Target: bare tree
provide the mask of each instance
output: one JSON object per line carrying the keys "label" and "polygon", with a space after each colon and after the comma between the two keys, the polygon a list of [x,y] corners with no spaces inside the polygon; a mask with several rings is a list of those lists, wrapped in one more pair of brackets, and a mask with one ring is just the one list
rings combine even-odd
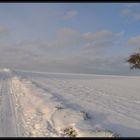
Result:
{"label": "bare tree", "polygon": [[129,63],[130,63],[131,67],[130,65],[130,69],[135,69],[133,68],[138,69],[140,69],[140,53],[135,53],[131,55],[130,56],[126,61]]}

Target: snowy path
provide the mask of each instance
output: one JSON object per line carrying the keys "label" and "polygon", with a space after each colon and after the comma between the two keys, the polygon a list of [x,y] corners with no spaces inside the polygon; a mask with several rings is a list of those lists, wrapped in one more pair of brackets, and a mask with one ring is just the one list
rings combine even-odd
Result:
{"label": "snowy path", "polygon": [[9,80],[10,76],[9,73],[1,72],[0,75],[0,137],[17,137],[19,135],[19,131],[17,125],[18,123],[16,118],[15,109],[12,97],[10,91]]}

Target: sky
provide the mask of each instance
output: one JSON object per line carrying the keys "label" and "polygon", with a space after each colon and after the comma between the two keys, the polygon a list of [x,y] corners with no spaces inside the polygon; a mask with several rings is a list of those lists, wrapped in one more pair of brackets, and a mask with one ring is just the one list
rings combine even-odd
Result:
{"label": "sky", "polygon": [[0,68],[20,69],[22,70],[50,72],[75,73],[100,74],[119,75],[140,75],[140,70],[130,70],[130,65],[125,61],[129,56],[135,52],[140,52],[140,32],[139,28],[140,22],[140,3],[0,3]]}

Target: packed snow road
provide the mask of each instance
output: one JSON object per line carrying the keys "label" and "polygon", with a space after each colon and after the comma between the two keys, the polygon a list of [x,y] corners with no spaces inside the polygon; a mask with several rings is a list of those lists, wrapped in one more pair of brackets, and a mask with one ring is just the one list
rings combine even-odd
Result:
{"label": "packed snow road", "polygon": [[11,76],[9,72],[7,71],[1,71],[0,74],[0,137],[14,137],[19,136],[19,129],[17,125],[18,125],[17,117],[15,111],[15,104],[14,104],[12,96],[10,92],[10,80]]}
{"label": "packed snow road", "polygon": [[140,77],[114,76],[88,75],[48,73],[22,72],[24,71],[12,71],[5,69],[0,72],[0,136],[11,137],[9,136],[36,137],[97,137],[140,137],[140,93],[139,95],[140,87],[139,85],[140,81]]}

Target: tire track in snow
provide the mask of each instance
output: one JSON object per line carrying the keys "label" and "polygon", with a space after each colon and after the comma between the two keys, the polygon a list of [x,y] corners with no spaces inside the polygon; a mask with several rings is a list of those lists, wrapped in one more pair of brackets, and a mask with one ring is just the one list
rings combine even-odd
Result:
{"label": "tire track in snow", "polygon": [[19,136],[17,125],[17,122],[15,112],[14,105],[10,91],[9,80],[10,76],[9,73],[4,72],[0,72],[1,89],[0,93],[1,97],[0,112],[0,137],[15,137]]}

